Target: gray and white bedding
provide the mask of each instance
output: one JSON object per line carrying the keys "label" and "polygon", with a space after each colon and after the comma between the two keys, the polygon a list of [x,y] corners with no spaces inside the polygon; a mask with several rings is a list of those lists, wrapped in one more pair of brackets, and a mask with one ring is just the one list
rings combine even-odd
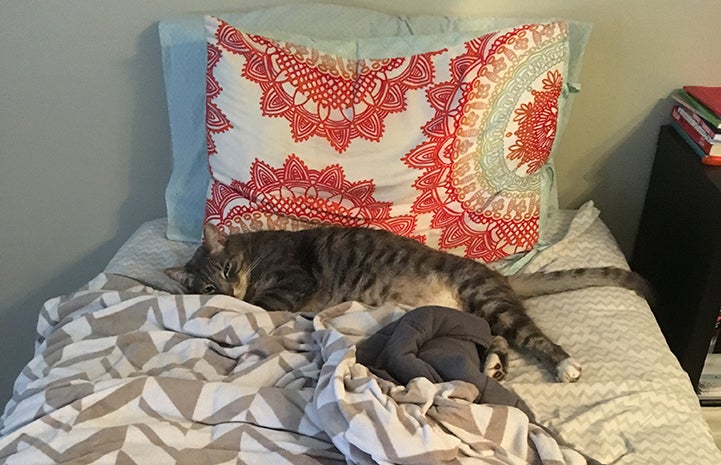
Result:
{"label": "gray and white bedding", "polygon": [[[400,386],[377,377],[355,359],[356,345],[410,310],[389,304],[375,309],[351,302],[326,309],[316,316],[267,311],[227,296],[180,295],[160,270],[185,261],[197,245],[166,240],[164,219],[144,224],[122,248],[102,273],[74,294],[49,300],[40,313],[35,356],[19,376],[1,422],[0,464],[73,463],[186,464],[287,463],[543,463],[547,464],[586,463],[586,457],[613,464],[717,464],[721,462],[688,379],[667,347],[647,304],[627,289],[595,288],[530,299],[527,307],[538,324],[583,364],[584,372],[578,384],[559,384],[537,361],[526,355],[512,352],[509,377],[503,384],[530,406],[541,428],[515,407],[473,403],[479,391],[471,384],[460,381],[436,383],[420,377]],[[588,205],[575,212],[554,212],[543,246],[524,263],[522,272],[605,265],[628,266],[594,208]],[[504,264],[508,271],[520,264]]]}

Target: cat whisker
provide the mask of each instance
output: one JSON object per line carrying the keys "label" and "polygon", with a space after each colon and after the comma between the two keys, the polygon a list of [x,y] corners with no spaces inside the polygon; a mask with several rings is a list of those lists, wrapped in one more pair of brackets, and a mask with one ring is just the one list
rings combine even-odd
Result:
{"label": "cat whisker", "polygon": [[258,256],[253,259],[248,267],[247,273],[249,274],[253,272],[258,265],[270,254],[266,252],[265,254]]}

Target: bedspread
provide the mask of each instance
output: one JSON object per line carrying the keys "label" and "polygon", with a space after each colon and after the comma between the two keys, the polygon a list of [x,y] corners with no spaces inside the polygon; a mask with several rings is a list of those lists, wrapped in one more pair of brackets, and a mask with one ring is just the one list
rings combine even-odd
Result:
{"label": "bedspread", "polygon": [[[0,441],[0,464],[71,463],[346,463],[394,462],[418,463],[457,455],[456,463],[484,462],[486,454],[506,454],[500,463],[524,463],[530,440],[544,440],[515,410],[491,410],[468,402],[474,393],[469,384],[457,382],[434,384],[418,379],[402,387],[370,376],[365,367],[354,362],[354,345],[405,313],[405,309],[387,305],[371,312],[355,302],[338,306],[315,316],[269,313],[226,296],[178,295],[161,269],[186,261],[197,245],[166,240],[164,219],[143,225],[120,250],[103,273],[75,294],[50,300],[40,313],[36,355],[19,376],[4,415]],[[660,464],[719,465],[721,460],[688,379],[669,350],[647,304],[631,291],[617,288],[594,288],[530,299],[526,303],[533,320],[584,366],[583,377],[575,384],[554,383],[553,375],[532,357],[511,350],[509,374],[503,384],[526,402],[540,424],[584,455],[614,465]],[[608,230],[598,218],[598,211],[589,204],[575,212],[554,212],[541,247],[520,261],[499,265],[503,272],[569,269],[581,266],[628,266]],[[573,461],[572,453],[550,442],[543,452],[565,452],[563,460]],[[414,451],[403,450],[405,436],[413,440]],[[490,449],[487,439],[504,446]],[[486,431],[485,424],[505,427]]]}
{"label": "bedspread", "polygon": [[74,295],[49,301],[43,309],[38,327],[40,338],[35,357],[16,383],[17,394],[7,406],[0,448],[0,461],[10,464],[86,462],[135,463],[274,463],[282,458],[291,463],[540,463],[585,463],[581,456],[556,444],[541,428],[535,427],[521,411],[512,407],[472,404],[478,393],[474,386],[460,381],[436,384],[419,377],[402,387],[377,378],[355,360],[355,344],[405,313],[404,309],[390,305],[373,310],[355,302],[333,307],[313,316],[263,310],[231,297],[178,295],[156,291],[128,278],[103,273]]}

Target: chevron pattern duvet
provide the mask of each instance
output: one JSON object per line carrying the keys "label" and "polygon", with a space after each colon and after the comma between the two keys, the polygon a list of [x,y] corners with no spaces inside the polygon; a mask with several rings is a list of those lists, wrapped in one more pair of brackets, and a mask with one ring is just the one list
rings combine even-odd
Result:
{"label": "chevron pattern duvet", "polygon": [[[35,357],[17,378],[13,397],[5,408],[0,435],[0,463],[166,464],[339,463],[576,464],[587,463],[640,464],[721,464],[721,453],[715,447],[688,379],[667,347],[647,304],[630,291],[614,288],[597,288],[531,299],[527,302],[534,320],[583,364],[583,378],[576,384],[558,384],[538,362],[524,354],[512,353],[509,378],[504,384],[531,406],[540,427],[515,408],[473,403],[476,387],[460,381],[436,384],[420,377],[401,387],[376,377],[355,360],[355,345],[409,310],[388,304],[376,309],[351,302],[327,309],[314,316],[265,311],[230,297],[181,295],[160,272],[164,267],[184,261],[196,246],[164,240],[165,223],[161,220],[141,226],[101,274],[74,294],[49,300],[40,313]],[[521,272],[604,265],[627,266],[610,234],[589,204],[577,212],[555,212],[541,248],[524,263],[505,264],[505,271],[524,265]]]}

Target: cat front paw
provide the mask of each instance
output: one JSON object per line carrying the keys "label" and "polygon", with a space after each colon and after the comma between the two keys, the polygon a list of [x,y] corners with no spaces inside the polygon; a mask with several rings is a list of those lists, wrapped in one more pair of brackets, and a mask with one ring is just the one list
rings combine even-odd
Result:
{"label": "cat front paw", "polygon": [[581,375],[582,369],[581,365],[576,361],[570,357],[564,360],[558,364],[556,368],[557,372],[556,377],[559,382],[566,383],[572,383],[578,381]]}

